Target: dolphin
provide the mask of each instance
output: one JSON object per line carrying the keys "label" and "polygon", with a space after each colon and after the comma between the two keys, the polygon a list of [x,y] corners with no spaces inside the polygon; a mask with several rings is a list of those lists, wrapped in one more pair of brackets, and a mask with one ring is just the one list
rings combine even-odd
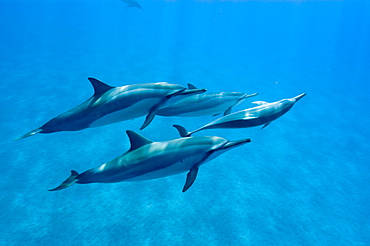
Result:
{"label": "dolphin", "polygon": [[143,11],[144,11],[140,4],[136,1],[134,0],[121,0],[128,5],[126,6],[129,7],[135,7],[141,9]]}
{"label": "dolphin", "polygon": [[164,107],[157,111],[157,115],[164,116],[172,116],[193,117],[200,116],[211,115],[215,116],[223,112],[225,116],[226,115],[231,113],[232,108],[236,106],[249,97],[252,97],[259,94],[255,93],[250,95],[240,92],[223,92],[216,94],[200,94],[191,96],[183,99],[174,104]]}
{"label": "dolphin", "polygon": [[169,103],[175,103],[184,97],[205,92],[205,89],[187,89],[180,85],[163,82],[140,84],[128,85],[120,87],[116,87],[110,86],[94,78],[88,78],[94,89],[94,95],[78,106],[52,119],[40,127],[23,135],[17,139],[22,139],[40,133],[50,133],[62,131],[76,131],[92,127],[96,127],[136,118],[147,115],[145,120],[140,129],[143,129],[150,124],[159,109]]}
{"label": "dolphin", "polygon": [[184,192],[189,189],[194,182],[196,178],[199,168],[202,164],[215,158],[226,151],[252,141],[249,139],[243,139],[235,141],[229,141],[223,138],[215,136],[207,137],[196,137],[182,138],[166,141],[158,142],[154,142],[146,138],[131,130],[126,130],[131,146],[127,152],[110,161],[99,166],[88,170],[80,174],[73,170],[68,178],[57,187],[49,190],[50,191],[62,190],[69,187],[75,183],[81,184],[96,183],[113,183],[129,181],[137,181],[161,178],[189,171],[188,172],[185,184],[182,191]]}
{"label": "dolphin", "polygon": [[279,101],[275,102],[269,103],[262,101],[252,102],[260,106],[243,110],[224,116],[205,125],[191,132],[189,132],[183,127],[179,125],[173,125],[179,132],[182,137],[187,137],[197,132],[208,129],[225,128],[243,128],[259,126],[260,125],[264,125],[262,128],[266,127],[268,125],[273,121],[280,117],[290,110],[296,102],[307,94],[303,93],[295,97],[288,99],[283,99]]}

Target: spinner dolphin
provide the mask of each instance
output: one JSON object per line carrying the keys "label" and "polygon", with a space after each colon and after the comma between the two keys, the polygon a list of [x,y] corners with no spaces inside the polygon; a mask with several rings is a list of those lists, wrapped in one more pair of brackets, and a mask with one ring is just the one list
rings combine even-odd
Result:
{"label": "spinner dolphin", "polygon": [[259,106],[243,110],[224,116],[209,123],[191,132],[189,132],[183,127],[179,125],[173,125],[179,132],[182,137],[187,137],[197,132],[208,129],[225,128],[242,128],[253,127],[261,125],[265,125],[262,128],[266,127],[268,125],[273,121],[280,117],[290,110],[296,102],[307,94],[304,93],[289,99],[283,99],[277,102],[269,103],[261,101],[257,101],[253,103],[260,105]]}
{"label": "spinner dolphin", "polygon": [[50,133],[62,131],[76,131],[88,128],[106,125],[136,118],[146,115],[146,119],[141,127],[143,129],[150,124],[159,109],[169,103],[174,103],[180,100],[184,97],[205,92],[205,89],[188,89],[180,85],[163,82],[140,84],[128,85],[120,87],[116,87],[110,86],[94,78],[88,78],[94,89],[94,94],[88,100],[76,107],[52,119],[40,127],[26,134],[18,139],[22,139],[40,133]]}
{"label": "spinner dolphin", "polygon": [[128,181],[136,181],[153,179],[165,177],[172,175],[188,172],[186,182],[183,188],[183,192],[190,188],[196,178],[199,168],[202,164],[215,158],[226,151],[251,141],[250,139],[243,139],[236,141],[229,141],[223,138],[214,136],[210,137],[196,137],[182,138],[160,142],[154,142],[130,130],[126,131],[130,141],[131,147],[127,152],[112,160],[97,167],[88,170],[80,174],[75,171],[71,171],[71,175],[61,184],[57,187],[49,191],[61,190],[67,188],[75,183],[79,184],[98,183],[114,183]]}
{"label": "spinner dolphin", "polygon": [[143,11],[144,11],[140,4],[136,1],[134,0],[121,0],[128,5],[126,6],[129,7],[135,7],[142,10]]}
{"label": "spinner dolphin", "polygon": [[256,93],[248,95],[246,93],[238,92],[221,92],[223,93],[211,94],[201,94],[190,96],[168,106],[162,108],[158,110],[157,115],[164,116],[170,116],[193,117],[211,115],[217,115],[224,112],[224,116],[231,113],[232,108],[236,106],[249,97],[252,97],[259,94]]}

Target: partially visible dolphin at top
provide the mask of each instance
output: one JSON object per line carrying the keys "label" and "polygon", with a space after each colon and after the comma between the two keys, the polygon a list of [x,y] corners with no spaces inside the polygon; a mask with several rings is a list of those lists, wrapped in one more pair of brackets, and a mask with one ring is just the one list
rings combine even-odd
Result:
{"label": "partially visible dolphin at top", "polygon": [[189,132],[183,127],[179,125],[173,125],[179,132],[182,137],[187,137],[197,132],[208,129],[225,128],[242,128],[253,127],[261,125],[265,125],[262,128],[266,127],[268,125],[273,121],[280,117],[290,110],[296,102],[307,94],[303,93],[295,97],[288,99],[283,99],[279,101],[275,102],[269,103],[262,101],[257,101],[252,103],[258,104],[259,106],[243,110],[224,116],[209,123],[191,132]]}
{"label": "partially visible dolphin at top", "polygon": [[127,133],[132,147],[125,153],[112,160],[97,167],[88,170],[80,174],[72,169],[70,177],[55,188],[49,190],[52,191],[61,190],[69,187],[75,183],[81,184],[96,183],[114,183],[128,181],[137,181],[153,179],[165,177],[172,175],[188,172],[185,184],[183,188],[183,192],[190,188],[195,181],[199,168],[202,164],[215,158],[226,151],[252,141],[249,139],[243,139],[235,141],[229,141],[223,138],[214,136],[210,137],[196,137],[182,138],[160,142],[154,142],[128,129]]}
{"label": "partially visible dolphin at top", "polygon": [[184,97],[193,95],[199,93],[204,93],[206,89],[188,89],[180,85],[163,82],[140,84],[129,85],[118,87],[110,86],[94,78],[88,78],[94,89],[94,94],[88,100],[76,107],[52,119],[40,127],[26,134],[18,139],[22,139],[40,133],[50,133],[62,131],[76,131],[92,127],[96,127],[136,118],[146,115],[146,119],[141,127],[143,129],[150,124],[159,109],[169,103],[174,103]]}
{"label": "partially visible dolphin at top", "polygon": [[134,0],[121,0],[128,5],[126,6],[129,7],[135,7],[141,9],[143,11],[144,11],[140,4],[136,1]]}
{"label": "partially visible dolphin at top", "polygon": [[179,101],[178,102],[162,108],[158,110],[157,115],[164,116],[170,116],[193,117],[211,115],[217,115],[224,112],[224,115],[230,114],[233,107],[234,107],[241,103],[245,99],[259,94],[255,93],[250,95],[240,92],[221,92],[223,93],[211,94],[201,94],[190,96]]}

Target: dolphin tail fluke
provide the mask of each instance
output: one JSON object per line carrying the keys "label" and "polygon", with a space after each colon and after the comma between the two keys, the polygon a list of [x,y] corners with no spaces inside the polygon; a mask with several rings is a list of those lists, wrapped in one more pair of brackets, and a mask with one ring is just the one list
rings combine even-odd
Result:
{"label": "dolphin tail fluke", "polygon": [[183,126],[177,125],[173,125],[173,127],[175,127],[178,131],[181,137],[189,137],[191,136],[191,132],[188,132]]}
{"label": "dolphin tail fluke", "polygon": [[48,190],[51,191],[55,191],[65,189],[69,187],[78,181],[77,177],[78,177],[79,173],[73,170],[71,171],[71,175],[61,184],[55,188]]}
{"label": "dolphin tail fluke", "polygon": [[18,138],[17,138],[13,140],[18,140],[26,138],[34,135],[42,131],[43,130],[39,128],[34,130],[33,130],[29,132]]}

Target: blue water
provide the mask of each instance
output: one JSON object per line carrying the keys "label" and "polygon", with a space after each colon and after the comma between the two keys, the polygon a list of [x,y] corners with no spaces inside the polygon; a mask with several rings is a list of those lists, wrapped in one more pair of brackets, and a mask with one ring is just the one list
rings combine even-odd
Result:
{"label": "blue water", "polygon": [[[0,149],[1,166],[0,179],[0,245],[253,245],[370,245],[369,131],[370,115],[368,110],[370,86],[370,4],[368,0],[313,1],[139,1],[144,10],[129,8],[120,0],[41,0],[37,1],[1,0],[0,5],[0,110],[1,114]],[[232,140],[251,137],[252,143],[234,149],[201,167],[196,181],[186,193],[181,192],[187,174],[148,181],[127,183],[75,185],[63,191],[48,192],[69,176],[71,169],[81,172],[110,160],[128,150],[129,145],[125,130],[138,130],[144,118],[77,132],[42,134],[18,141],[11,140],[41,125],[53,117],[79,104],[92,95],[93,91],[87,79],[91,75],[113,86],[149,82],[165,81],[181,84],[192,83],[211,92],[232,91],[259,93],[258,97],[248,99],[234,110],[252,107],[251,101],[261,100],[270,102],[307,93],[288,113],[262,130],[258,127],[238,130],[207,130],[196,135],[216,135]],[[178,134],[170,125],[181,124],[192,130],[214,119],[210,117],[196,118],[170,118],[156,117],[152,124],[140,133],[155,141],[178,138]]]}

